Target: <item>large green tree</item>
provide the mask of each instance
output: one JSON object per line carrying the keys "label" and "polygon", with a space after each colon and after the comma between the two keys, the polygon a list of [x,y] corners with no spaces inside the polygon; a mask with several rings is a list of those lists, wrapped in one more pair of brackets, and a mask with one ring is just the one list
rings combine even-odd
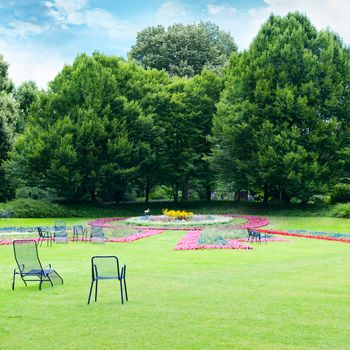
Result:
{"label": "large green tree", "polygon": [[174,24],[166,29],[162,26],[150,27],[146,28],[137,34],[136,42],[129,53],[129,57],[134,59],[140,63],[144,68],[155,68],[159,70],[164,70],[173,75],[190,77],[200,73],[203,68],[208,68],[218,70],[224,66],[233,52],[237,51],[237,47],[233,39],[230,34],[220,30],[218,26],[209,22],[205,23],[201,22],[198,24],[187,25],[181,24]]}
{"label": "large green tree", "polygon": [[12,82],[8,76],[8,64],[4,61],[2,56],[0,54],[0,200],[6,199],[9,195],[9,190],[8,183],[5,178],[5,174],[4,163],[8,157],[8,153],[11,148],[15,130],[15,128],[18,118],[18,104],[13,97],[13,89],[14,87]]}
{"label": "large green tree", "polygon": [[212,165],[223,180],[233,182],[237,188],[263,188],[266,201],[270,193],[277,191],[287,200],[295,196],[305,201],[313,194],[322,192],[344,174],[349,163],[350,74],[350,66],[349,53],[337,36],[329,31],[317,31],[303,14],[292,13],[283,18],[272,15],[262,27],[248,50],[233,56],[228,69],[226,86],[218,107],[213,129]]}
{"label": "large green tree", "polygon": [[139,155],[144,147],[139,140],[140,131],[147,122],[138,104],[127,98],[126,91],[130,90],[130,76],[137,74],[140,69],[115,57],[109,57],[96,53],[91,57],[79,55],[71,66],[65,66],[60,74],[50,83],[49,90],[40,94],[38,100],[31,108],[28,125],[23,135],[18,137],[11,155],[10,168],[17,179],[24,185],[54,188],[60,195],[69,200],[78,199],[88,193],[93,201],[97,195],[102,198],[120,200],[127,186],[127,178],[136,172],[139,165]]}

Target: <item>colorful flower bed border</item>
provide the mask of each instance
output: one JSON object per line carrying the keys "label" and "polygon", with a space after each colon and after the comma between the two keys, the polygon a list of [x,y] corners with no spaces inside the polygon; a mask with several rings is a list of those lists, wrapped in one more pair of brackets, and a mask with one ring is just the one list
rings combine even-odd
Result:
{"label": "colorful flower bed border", "polygon": [[[240,224],[228,226],[222,226],[228,229],[239,229],[256,228],[265,226],[269,224],[269,220],[267,218],[256,216],[244,215],[224,214],[221,216],[228,216],[234,218],[242,218],[247,220],[247,222]],[[122,221],[128,219],[124,217],[121,218],[105,218],[97,219],[88,223],[91,226],[98,226],[106,228],[118,228],[110,223],[116,221]],[[154,227],[154,229],[162,230],[163,231],[168,230],[195,231],[199,231],[203,228],[199,226],[193,227],[176,227],[166,226],[164,227]],[[152,229],[151,227],[147,226],[147,229]],[[143,226],[134,225],[140,228]]]}
{"label": "colorful flower bed border", "polygon": [[239,249],[252,250],[253,248],[252,246],[246,245],[237,240],[233,239],[228,240],[229,244],[225,245],[216,245],[198,244],[198,241],[201,235],[201,231],[197,230],[190,230],[177,244],[174,250],[190,250],[213,249]]}
{"label": "colorful flower bed border", "polygon": [[125,237],[114,238],[110,238],[106,241],[111,242],[130,242],[151,236],[160,234],[164,232],[164,230],[156,229],[146,229],[139,233],[133,234],[129,236]]}
{"label": "colorful flower bed border", "polygon": [[307,234],[307,232],[303,231],[299,232],[295,231],[272,230],[262,229],[257,229],[258,233],[259,232],[270,234],[289,236],[314,239],[332,241],[336,241],[346,243],[350,243],[350,239],[345,238],[337,237],[326,236],[327,232],[314,232],[314,234]]}

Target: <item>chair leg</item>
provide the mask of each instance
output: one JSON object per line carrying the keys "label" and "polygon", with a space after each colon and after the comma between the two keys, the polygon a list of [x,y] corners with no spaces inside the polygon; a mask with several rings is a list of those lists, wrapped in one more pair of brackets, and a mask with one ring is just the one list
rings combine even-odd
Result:
{"label": "chair leg", "polygon": [[127,292],[126,281],[124,277],[123,282],[124,280],[124,284],[125,296],[127,302],[128,300],[128,293]]}
{"label": "chair leg", "polygon": [[15,276],[16,274],[14,270],[13,277],[12,286],[12,290],[14,290],[15,284]]}
{"label": "chair leg", "polygon": [[120,286],[121,300],[122,304],[124,304],[123,291],[123,289],[122,280],[118,281],[120,282]]}
{"label": "chair leg", "polygon": [[90,301],[93,288],[94,281],[92,280],[89,293],[88,302],[88,306],[90,303]]}
{"label": "chair leg", "polygon": [[97,279],[96,279],[95,283],[96,281],[95,288],[95,303],[97,300],[98,286],[98,281]]}

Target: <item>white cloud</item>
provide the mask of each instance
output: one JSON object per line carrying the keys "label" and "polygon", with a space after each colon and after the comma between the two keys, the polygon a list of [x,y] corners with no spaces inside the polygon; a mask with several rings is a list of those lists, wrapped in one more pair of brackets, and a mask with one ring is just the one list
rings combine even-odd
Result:
{"label": "white cloud", "polygon": [[65,59],[61,54],[51,49],[46,49],[46,48],[32,43],[27,45],[19,44],[13,42],[11,43],[0,41],[0,51],[3,55],[6,62],[9,63],[9,76],[14,82],[17,85],[27,80],[34,80],[40,88],[45,88],[48,81],[52,80],[59,72],[63,67]]}
{"label": "white cloud", "polygon": [[87,0],[53,0],[51,1],[46,1],[45,5],[49,10],[49,14],[64,28],[68,28],[70,25],[85,26],[96,31],[101,30],[105,31],[109,37],[123,39],[128,31],[128,23],[125,21],[121,21],[110,12],[100,8],[89,9]]}
{"label": "white cloud", "polygon": [[158,24],[161,24],[165,26],[168,26],[175,23],[188,23],[193,22],[193,18],[188,8],[180,2],[176,1],[165,1],[157,11],[155,15],[156,20]]}
{"label": "white cloud", "polygon": [[40,34],[44,32],[48,29],[48,25],[43,25],[31,22],[22,21],[16,20],[14,20],[9,22],[6,26],[0,26],[0,34],[5,36],[7,37],[14,38],[19,37],[23,38],[30,35],[36,35]]}
{"label": "white cloud", "polygon": [[238,11],[234,7],[228,4],[217,5],[213,4],[208,4],[207,6],[208,14],[212,16],[223,15],[233,15]]}
{"label": "white cloud", "polygon": [[348,18],[350,11],[350,1],[337,0],[264,0],[264,5],[262,6],[245,10],[240,9],[235,11],[229,4],[208,4],[206,14],[202,19],[211,21],[217,24],[223,29],[231,33],[238,45],[239,49],[246,49],[257,34],[261,26],[268,18],[271,13],[282,16],[288,15],[288,12],[298,11],[304,13],[309,17],[312,23],[319,30],[329,28],[337,33],[343,38],[346,43],[350,44],[350,27]]}

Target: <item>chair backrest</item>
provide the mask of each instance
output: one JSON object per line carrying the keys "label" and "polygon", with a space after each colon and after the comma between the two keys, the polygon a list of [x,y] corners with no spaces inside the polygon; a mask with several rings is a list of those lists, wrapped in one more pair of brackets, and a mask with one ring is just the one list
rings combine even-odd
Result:
{"label": "chair backrest", "polygon": [[82,235],[84,231],[84,229],[82,225],[74,225],[73,228],[74,234],[80,234]]}
{"label": "chair backrest", "polygon": [[56,221],[55,224],[55,232],[56,230],[59,231],[66,231],[66,222],[61,220],[60,221]]}
{"label": "chair backrest", "polygon": [[42,266],[38,254],[37,243],[35,240],[31,240],[14,240],[13,242],[14,256],[17,263],[18,267],[22,273],[24,273],[34,269],[42,270]]}
{"label": "chair backrest", "polygon": [[64,221],[57,221],[55,222],[54,231],[55,241],[58,242],[67,242],[68,240],[68,238],[66,228],[66,222]]}
{"label": "chair backrest", "polygon": [[91,258],[92,270],[92,277],[93,279],[102,278],[120,278],[119,259],[115,256],[94,256]]}
{"label": "chair backrest", "polygon": [[91,226],[91,241],[94,242],[98,242],[102,243],[104,242],[104,238],[103,227],[99,226]]}
{"label": "chair backrest", "polygon": [[37,227],[38,235],[39,233],[39,238],[42,238],[43,236],[42,228],[41,227]]}

